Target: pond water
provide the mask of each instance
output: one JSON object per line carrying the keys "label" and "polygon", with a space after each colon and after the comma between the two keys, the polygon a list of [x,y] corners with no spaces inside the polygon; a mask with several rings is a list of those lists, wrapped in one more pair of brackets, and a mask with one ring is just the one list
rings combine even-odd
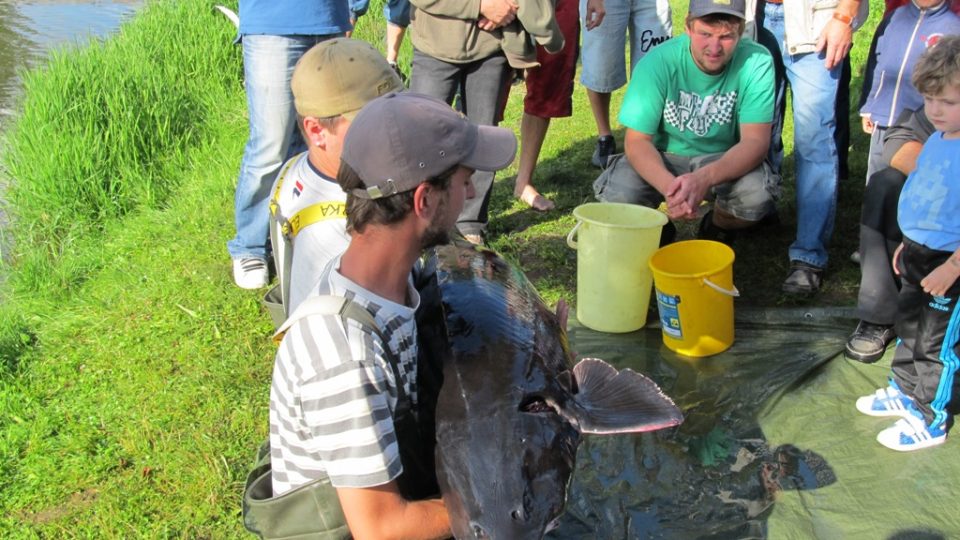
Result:
{"label": "pond water", "polygon": [[15,104],[19,89],[17,74],[19,69],[36,65],[43,60],[51,49],[69,44],[83,44],[86,40],[105,37],[118,28],[121,23],[141,5],[141,0],[115,1],[78,0],[73,1],[39,0],[26,1],[0,0],[0,130],[16,108]]}

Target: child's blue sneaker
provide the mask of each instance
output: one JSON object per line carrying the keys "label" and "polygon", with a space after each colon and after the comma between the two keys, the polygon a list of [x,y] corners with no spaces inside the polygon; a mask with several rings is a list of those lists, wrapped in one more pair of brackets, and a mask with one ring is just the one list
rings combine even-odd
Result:
{"label": "child's blue sneaker", "polygon": [[862,413],[867,415],[881,417],[890,416],[907,417],[911,416],[911,410],[914,409],[912,399],[899,391],[899,389],[893,386],[889,386],[876,390],[873,394],[858,398],[856,402],[856,408]]}
{"label": "child's blue sneaker", "polygon": [[891,427],[880,432],[877,437],[878,442],[888,448],[903,452],[917,450],[934,446],[944,443],[946,439],[945,424],[937,426],[927,426],[918,412],[912,412],[910,415],[899,420]]}

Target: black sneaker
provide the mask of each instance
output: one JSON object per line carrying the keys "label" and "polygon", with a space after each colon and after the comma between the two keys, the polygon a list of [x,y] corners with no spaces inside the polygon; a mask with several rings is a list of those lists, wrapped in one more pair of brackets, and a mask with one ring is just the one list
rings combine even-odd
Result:
{"label": "black sneaker", "polygon": [[617,152],[616,143],[614,137],[610,135],[598,137],[595,150],[590,161],[593,165],[602,169],[606,168],[609,157]]}
{"label": "black sneaker", "polygon": [[896,337],[893,325],[882,325],[870,323],[861,320],[855,330],[846,343],[845,356],[850,359],[865,363],[874,363],[882,357],[888,344]]}
{"label": "black sneaker", "polygon": [[789,294],[796,294],[811,295],[817,292],[821,286],[822,282],[822,269],[801,261],[795,260],[791,262],[790,270],[787,277],[782,286],[782,291]]}

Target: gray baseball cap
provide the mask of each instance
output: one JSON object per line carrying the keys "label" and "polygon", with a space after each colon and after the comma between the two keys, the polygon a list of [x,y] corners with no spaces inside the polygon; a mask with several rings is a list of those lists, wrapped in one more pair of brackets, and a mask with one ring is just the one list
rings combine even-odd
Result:
{"label": "gray baseball cap", "polygon": [[418,185],[459,165],[482,171],[497,171],[511,164],[516,154],[517,141],[512,131],[504,128],[477,125],[442,101],[426,95],[405,92],[387,94],[368,103],[357,115],[347,132],[341,157],[366,183],[367,188],[351,190],[351,194],[360,198],[375,199],[415,189]]}
{"label": "gray baseball cap", "polygon": [[726,14],[733,15],[745,20],[745,0],[690,0],[688,15],[691,18],[698,18],[712,14]]}

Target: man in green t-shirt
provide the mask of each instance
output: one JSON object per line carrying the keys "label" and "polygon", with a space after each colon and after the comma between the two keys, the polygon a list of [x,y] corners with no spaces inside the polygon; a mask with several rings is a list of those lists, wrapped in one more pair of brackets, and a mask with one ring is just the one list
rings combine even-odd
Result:
{"label": "man in green t-shirt", "polygon": [[620,122],[627,127],[624,159],[612,162],[594,185],[598,200],[639,204],[655,208],[665,201],[670,219],[698,219],[703,200],[714,200],[714,208],[703,217],[699,237],[730,240],[734,231],[751,227],[775,212],[781,181],[765,162],[770,136],[774,95],[774,63],[766,48],[741,35],[744,28],[744,0],[691,0],[685,34],[670,40],[649,52],[636,66],[619,115]]}

